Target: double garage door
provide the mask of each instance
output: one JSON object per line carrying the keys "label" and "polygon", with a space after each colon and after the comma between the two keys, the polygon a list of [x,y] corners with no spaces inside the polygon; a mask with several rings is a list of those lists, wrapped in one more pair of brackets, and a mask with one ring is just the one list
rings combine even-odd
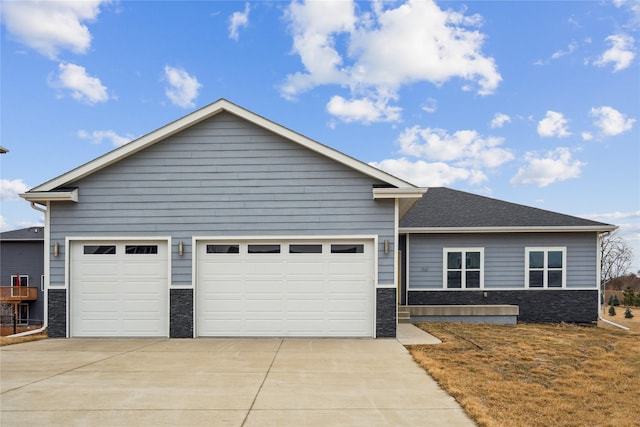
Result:
{"label": "double garage door", "polygon": [[[195,252],[195,330],[197,336],[329,336],[373,337],[374,315],[374,253],[372,240],[357,240],[345,241],[307,241],[303,240],[281,241],[198,241]],[[71,336],[168,336],[169,314],[169,254],[167,242],[118,241],[114,242],[74,242],[71,246],[70,276]]]}
{"label": "double garage door", "polygon": [[246,242],[230,241],[226,242],[199,242],[197,250],[197,334],[203,336],[373,336],[373,305],[374,277],[373,246],[370,241],[329,242],[307,241]]}

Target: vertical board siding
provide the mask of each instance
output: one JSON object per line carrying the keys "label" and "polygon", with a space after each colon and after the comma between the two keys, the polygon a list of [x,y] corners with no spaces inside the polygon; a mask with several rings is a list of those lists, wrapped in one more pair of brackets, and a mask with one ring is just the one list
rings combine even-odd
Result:
{"label": "vertical board siding", "polygon": [[[79,188],[80,203],[54,203],[51,207],[51,240],[63,242],[66,236],[172,236],[172,284],[191,284],[191,236],[221,237],[235,235],[245,236],[348,235],[378,235],[393,242],[394,204],[392,200],[373,201],[372,186],[380,182],[228,113],[221,113],[73,184]],[[393,254],[385,255],[380,251],[378,279],[381,283],[393,283]],[[64,256],[51,259],[52,285],[62,285],[64,281]],[[185,256],[178,257],[175,248],[180,239],[185,243]]]}
{"label": "vertical board siding", "polygon": [[443,289],[443,247],[453,248],[480,247],[484,248],[484,288],[489,289],[503,289],[524,288],[525,247],[546,247],[565,246],[567,250],[567,288],[596,288],[597,284],[596,272],[597,268],[597,234],[592,233],[536,233],[482,234],[412,234],[409,238],[409,288],[413,290]]}

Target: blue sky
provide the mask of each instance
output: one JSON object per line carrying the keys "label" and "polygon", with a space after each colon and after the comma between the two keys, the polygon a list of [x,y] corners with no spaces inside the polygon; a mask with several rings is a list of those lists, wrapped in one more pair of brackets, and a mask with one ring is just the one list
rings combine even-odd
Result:
{"label": "blue sky", "polygon": [[633,271],[640,270],[640,27],[640,0],[554,2],[480,1],[435,2],[423,0],[372,2],[330,1],[299,2],[129,1],[1,1],[0,79],[1,87],[0,144],[11,151],[1,157],[1,231],[43,223],[42,216],[16,195],[222,97],[338,150],[422,186],[443,186],[614,224],[636,254]]}

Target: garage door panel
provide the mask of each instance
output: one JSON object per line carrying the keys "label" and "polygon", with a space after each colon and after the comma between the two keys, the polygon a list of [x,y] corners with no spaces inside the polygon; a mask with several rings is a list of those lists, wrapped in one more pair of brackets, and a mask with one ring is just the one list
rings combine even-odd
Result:
{"label": "garage door panel", "polygon": [[[254,242],[235,242],[239,252],[235,254],[206,253],[207,242],[199,242],[197,252],[197,335],[202,336],[373,336],[374,276],[373,245],[371,241],[362,241],[358,244],[364,249],[362,253],[331,253],[332,242],[278,242],[282,252],[275,254],[248,253],[248,248]],[[295,251],[308,251],[314,253],[295,253]]]}
{"label": "garage door panel", "polygon": [[[85,337],[98,336],[168,336],[168,251],[166,242],[111,241],[106,244],[98,242],[84,242],[74,241],[71,246],[71,274],[70,279],[71,309],[71,336]],[[98,247],[108,247],[112,249],[107,253],[87,253]],[[135,250],[155,251],[157,253],[126,253],[129,247]]]}

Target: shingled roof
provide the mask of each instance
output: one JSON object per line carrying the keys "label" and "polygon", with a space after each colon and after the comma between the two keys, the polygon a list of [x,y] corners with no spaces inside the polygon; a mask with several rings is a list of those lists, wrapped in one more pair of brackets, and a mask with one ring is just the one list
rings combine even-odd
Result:
{"label": "shingled roof", "polygon": [[425,229],[424,231],[440,231],[462,229],[469,231],[476,229],[484,230],[503,229],[540,231],[546,229],[558,231],[564,230],[571,231],[613,231],[616,226],[573,216],[503,201],[487,197],[442,187],[429,188],[423,196],[407,213],[400,221],[400,229]]}
{"label": "shingled roof", "polygon": [[33,226],[35,227],[31,227],[10,231],[0,233],[0,241],[44,241],[44,227]]}

